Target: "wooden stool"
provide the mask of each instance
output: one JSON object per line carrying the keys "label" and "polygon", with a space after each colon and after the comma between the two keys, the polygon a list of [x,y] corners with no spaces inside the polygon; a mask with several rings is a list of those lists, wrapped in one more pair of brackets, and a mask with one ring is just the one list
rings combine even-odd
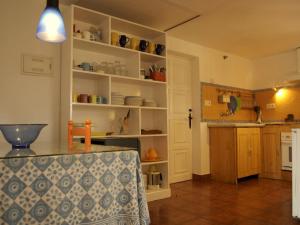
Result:
{"label": "wooden stool", "polygon": [[70,153],[73,149],[73,137],[76,136],[84,136],[85,138],[85,151],[89,151],[91,148],[91,122],[90,120],[86,120],[85,122],[85,126],[83,127],[78,128],[73,126],[73,121],[71,120],[69,121],[68,122],[68,149]]}

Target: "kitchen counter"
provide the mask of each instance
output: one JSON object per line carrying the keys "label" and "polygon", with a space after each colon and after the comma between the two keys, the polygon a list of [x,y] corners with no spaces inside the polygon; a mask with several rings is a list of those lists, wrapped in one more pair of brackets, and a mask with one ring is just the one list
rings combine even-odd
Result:
{"label": "kitchen counter", "polygon": [[229,123],[225,122],[227,123],[209,123],[207,124],[208,128],[213,127],[263,127],[267,124],[250,123],[235,123],[227,122]]}
{"label": "kitchen counter", "polygon": [[242,122],[233,123],[235,122],[208,122],[207,124],[208,128],[213,127],[246,127],[244,128],[251,127],[262,127],[274,125],[290,126],[295,125],[300,125],[300,121],[291,122],[275,121],[273,122],[264,122],[260,124],[256,123]]}

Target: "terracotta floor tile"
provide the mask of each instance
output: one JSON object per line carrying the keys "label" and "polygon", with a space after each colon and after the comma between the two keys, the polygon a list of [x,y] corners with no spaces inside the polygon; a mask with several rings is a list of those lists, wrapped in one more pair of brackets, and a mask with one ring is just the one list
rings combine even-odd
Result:
{"label": "terracotta floor tile", "polygon": [[149,204],[149,209],[152,223],[151,225],[246,225],[289,225],[300,224],[300,221],[292,218],[291,195],[291,183],[284,181],[264,179],[251,179],[235,185],[221,183],[209,180],[203,181],[191,181],[183,182],[171,185],[172,193],[172,198],[151,202]]}

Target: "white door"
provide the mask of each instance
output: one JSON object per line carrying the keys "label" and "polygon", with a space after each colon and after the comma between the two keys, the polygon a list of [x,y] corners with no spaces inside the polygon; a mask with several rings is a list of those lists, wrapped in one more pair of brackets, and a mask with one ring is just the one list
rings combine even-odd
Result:
{"label": "white door", "polygon": [[189,109],[191,109],[192,97],[191,85],[192,71],[192,61],[187,57],[174,54],[168,54],[168,79],[169,113],[169,133],[170,137],[169,141],[170,157],[170,182],[173,183],[192,179],[192,130],[189,125]]}

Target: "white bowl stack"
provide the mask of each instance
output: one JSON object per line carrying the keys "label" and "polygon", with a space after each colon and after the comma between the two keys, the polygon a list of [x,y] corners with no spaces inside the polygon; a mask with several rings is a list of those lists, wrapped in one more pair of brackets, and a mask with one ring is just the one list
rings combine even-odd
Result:
{"label": "white bowl stack", "polygon": [[148,107],[157,107],[157,105],[156,101],[155,101],[152,99],[144,99],[143,104],[143,106]]}
{"label": "white bowl stack", "polygon": [[111,98],[111,104],[116,105],[124,105],[124,102],[125,96],[121,94],[118,92],[112,92],[111,95],[112,100]]}
{"label": "white bowl stack", "polygon": [[127,105],[138,106],[142,106],[143,104],[143,98],[139,96],[126,96],[125,99],[125,104]]}

